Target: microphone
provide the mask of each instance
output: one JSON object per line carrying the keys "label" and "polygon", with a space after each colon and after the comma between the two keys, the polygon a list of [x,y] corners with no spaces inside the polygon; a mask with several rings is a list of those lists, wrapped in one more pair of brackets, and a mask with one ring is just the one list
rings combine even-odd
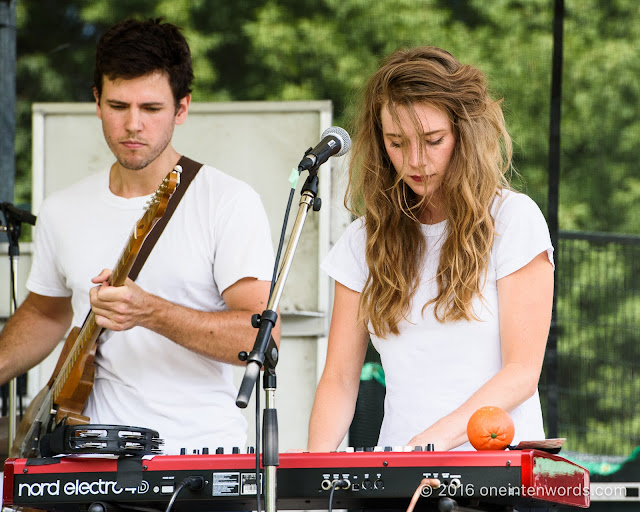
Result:
{"label": "microphone", "polygon": [[3,213],[5,217],[7,224],[10,224],[12,220],[23,223],[27,223],[32,225],[36,225],[36,216],[25,210],[18,208],[7,202],[2,202],[4,203],[0,203],[0,209]]}
{"label": "microphone", "polygon": [[334,126],[325,130],[322,135],[322,140],[314,148],[309,150],[299,164],[298,171],[301,172],[305,170],[316,169],[325,162],[332,156],[341,156],[347,153],[350,148],[351,140],[348,133],[341,127]]}

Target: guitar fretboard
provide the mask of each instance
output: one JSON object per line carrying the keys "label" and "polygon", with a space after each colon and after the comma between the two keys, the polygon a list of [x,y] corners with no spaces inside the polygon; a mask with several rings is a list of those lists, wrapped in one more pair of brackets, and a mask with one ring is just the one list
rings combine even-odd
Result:
{"label": "guitar fretboard", "polygon": [[[122,287],[135,261],[144,240],[164,212],[167,203],[177,184],[177,171],[173,170],[164,180],[150,200],[144,213],[131,232],[122,252],[116,263],[108,280],[109,285]],[[91,349],[103,329],[97,325],[94,313],[90,311],[84,322],[75,342],[52,384],[53,396],[53,401],[56,402],[68,382],[77,362]]]}

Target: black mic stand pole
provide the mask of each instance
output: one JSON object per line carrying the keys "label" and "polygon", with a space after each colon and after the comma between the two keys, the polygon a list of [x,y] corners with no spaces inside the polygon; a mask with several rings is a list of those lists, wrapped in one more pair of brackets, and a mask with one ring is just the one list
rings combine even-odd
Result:
{"label": "black mic stand pole", "polygon": [[[278,358],[278,350],[271,335],[271,331],[277,320],[276,312],[308,212],[311,206],[315,212],[320,209],[321,201],[317,198],[318,188],[317,168],[312,168],[302,188],[298,212],[275,284],[265,311],[260,315],[253,315],[252,324],[259,329],[253,349],[249,355],[241,353],[240,358],[247,361],[247,367],[241,384],[236,402],[238,407],[245,408],[248,404],[252,390],[257,380],[260,370],[264,366],[263,385],[266,397],[263,424],[263,454],[262,461],[265,472],[265,512],[275,512],[277,498],[276,469],[279,464],[277,413],[275,406],[275,393],[276,383],[275,368]],[[259,482],[257,486],[259,493],[260,487]]]}
{"label": "black mic stand pole", "polygon": [[[18,241],[21,231],[21,221],[14,219],[3,207],[3,210],[7,226],[0,226],[0,232],[6,232],[9,243],[9,248],[8,252],[10,264],[10,279],[11,285],[9,290],[10,312],[11,317],[15,312],[15,299],[17,295],[19,251],[19,245]],[[17,378],[12,378],[8,384],[8,453],[11,453],[16,434],[17,420]]]}

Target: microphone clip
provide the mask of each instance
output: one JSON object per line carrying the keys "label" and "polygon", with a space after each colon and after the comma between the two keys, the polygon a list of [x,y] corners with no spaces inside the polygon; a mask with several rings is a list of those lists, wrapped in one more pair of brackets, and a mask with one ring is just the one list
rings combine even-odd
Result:
{"label": "microphone clip", "polygon": [[2,226],[0,221],[0,232],[5,232],[9,242],[9,248],[10,254],[17,255],[18,253],[18,243],[22,230],[22,224],[25,223],[35,225],[36,221],[36,216],[27,211],[16,207],[10,203],[6,202],[2,202],[0,205],[0,211],[3,215],[5,220],[6,226]]}
{"label": "microphone clip", "polygon": [[313,154],[314,148],[310,147],[305,151],[303,159],[300,162],[298,166],[298,173],[301,173],[306,170],[313,174],[317,173],[319,166],[317,163],[317,157]]}

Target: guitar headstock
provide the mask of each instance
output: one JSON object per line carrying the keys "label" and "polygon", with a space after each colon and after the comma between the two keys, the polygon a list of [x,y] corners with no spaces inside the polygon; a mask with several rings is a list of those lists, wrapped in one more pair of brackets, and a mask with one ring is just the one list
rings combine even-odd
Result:
{"label": "guitar headstock", "polygon": [[162,181],[160,185],[147,204],[147,208],[143,216],[138,222],[136,226],[136,238],[142,238],[147,235],[155,223],[164,213],[170,199],[180,182],[180,174],[183,168],[179,165],[176,165],[173,170],[168,173]]}
{"label": "guitar headstock", "polygon": [[170,199],[180,182],[180,174],[182,171],[182,167],[176,164],[176,167],[170,172],[167,175],[163,180],[161,184],[156,191],[150,201],[150,206],[157,202],[158,205],[155,212],[155,217],[161,217],[164,213]]}

